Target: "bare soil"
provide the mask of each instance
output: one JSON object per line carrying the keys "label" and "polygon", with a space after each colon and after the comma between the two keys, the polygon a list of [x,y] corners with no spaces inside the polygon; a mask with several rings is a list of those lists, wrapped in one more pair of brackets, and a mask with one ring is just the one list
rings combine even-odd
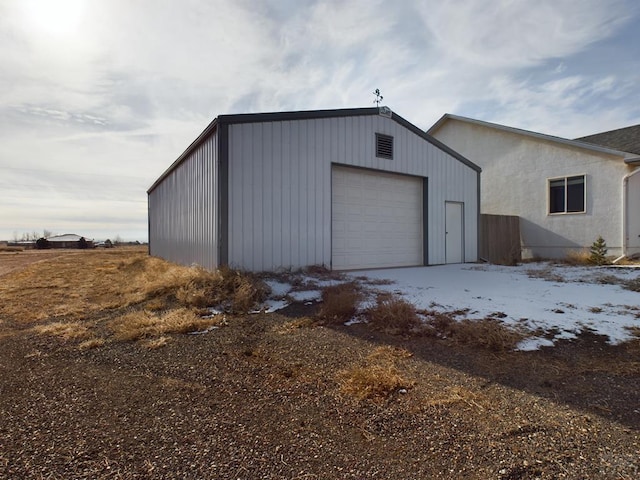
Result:
{"label": "bare soil", "polygon": [[[79,348],[83,339],[38,334],[33,325],[64,321],[64,317],[33,313],[33,321],[18,317],[20,308],[0,308],[0,478],[192,479],[370,479],[444,478],[499,479],[640,479],[640,346],[637,341],[611,347],[602,338],[585,333],[578,340],[534,352],[498,352],[458,345],[439,338],[391,335],[373,331],[366,325],[324,327],[315,321],[315,306],[293,305],[279,314],[229,315],[217,327],[204,334],[170,334],[160,348],[150,348],[139,342],[115,341],[105,333],[105,343],[95,348]],[[346,392],[340,380],[354,367],[373,368],[385,364],[406,382],[384,397],[362,398]],[[58,270],[66,268],[68,276],[90,264],[97,271],[111,272],[109,265],[128,253],[104,255],[88,252],[69,262],[51,260]],[[98,310],[87,308],[84,316],[69,308],[60,310],[97,329],[120,311],[112,306]],[[2,276],[0,283],[16,285],[43,270],[33,266]],[[71,302],[79,293],[71,281],[55,290],[59,303],[65,303],[64,287]],[[32,295],[47,295],[47,288],[34,289]],[[7,287],[0,294],[17,295]],[[41,309],[44,302],[32,300]]]}

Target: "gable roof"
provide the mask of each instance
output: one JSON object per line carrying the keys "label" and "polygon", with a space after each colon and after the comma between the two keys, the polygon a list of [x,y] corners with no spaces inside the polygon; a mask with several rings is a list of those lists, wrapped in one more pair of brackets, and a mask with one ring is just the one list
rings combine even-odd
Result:
{"label": "gable roof", "polygon": [[615,149],[640,155],[640,124],[631,126],[578,138],[576,140]]}
{"label": "gable roof", "polygon": [[[76,234],[61,234],[63,235],[58,235],[47,238],[48,241],[53,242],[76,242],[80,240],[81,236]],[[85,237],[84,236],[85,240],[89,241],[91,240]]]}
{"label": "gable roof", "polygon": [[271,122],[280,121],[308,120],[315,119],[380,115],[391,119],[459,161],[477,172],[482,172],[480,167],[438,140],[392,111],[387,107],[371,107],[363,108],[299,111],[240,114],[220,115],[213,120],[205,129],[152,185],[147,192],[149,194],[200,145],[205,141],[220,127],[234,124]]}
{"label": "gable roof", "polygon": [[622,157],[626,163],[633,164],[640,163],[640,158],[638,153],[619,150],[577,140],[573,140],[512,127],[502,125],[446,113],[426,132],[430,135],[434,135],[436,131],[442,127],[448,120],[457,120],[463,122],[482,126],[510,133],[527,136],[536,139],[560,144],[568,146],[610,155]]}

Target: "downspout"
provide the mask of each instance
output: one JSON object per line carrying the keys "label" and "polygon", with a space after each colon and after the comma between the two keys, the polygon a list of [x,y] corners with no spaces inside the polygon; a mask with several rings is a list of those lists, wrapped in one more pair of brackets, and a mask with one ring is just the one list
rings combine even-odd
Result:
{"label": "downspout", "polygon": [[615,259],[612,263],[615,264],[621,260],[627,257],[627,251],[628,243],[627,238],[628,230],[627,226],[628,220],[628,209],[627,205],[628,193],[628,186],[629,178],[640,172],[640,167],[632,172],[624,176],[622,180],[622,248],[622,252],[621,256]]}

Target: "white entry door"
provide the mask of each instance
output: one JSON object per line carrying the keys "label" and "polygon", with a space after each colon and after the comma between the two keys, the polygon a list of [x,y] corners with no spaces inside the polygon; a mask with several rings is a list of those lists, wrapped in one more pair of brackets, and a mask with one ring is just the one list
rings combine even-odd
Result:
{"label": "white entry door", "polygon": [[464,263],[464,252],[463,248],[464,244],[463,211],[464,204],[457,202],[445,202],[445,232],[446,237],[445,248],[446,263]]}
{"label": "white entry door", "polygon": [[332,269],[339,270],[423,265],[423,197],[422,188],[423,182],[421,178],[390,173],[336,166],[332,170]]}

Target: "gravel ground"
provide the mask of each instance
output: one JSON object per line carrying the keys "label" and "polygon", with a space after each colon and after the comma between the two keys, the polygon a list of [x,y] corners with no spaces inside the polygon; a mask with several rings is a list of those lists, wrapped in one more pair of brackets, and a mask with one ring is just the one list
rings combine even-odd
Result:
{"label": "gravel ground", "polygon": [[[640,377],[638,344],[610,347],[596,337],[586,335],[546,351],[497,353],[452,345],[434,338],[402,338],[370,333],[363,325],[329,328],[298,321],[283,314],[230,317],[227,325],[203,335],[173,335],[163,348],[146,349],[134,343],[109,343],[100,348],[79,350],[76,343],[35,334],[7,319],[0,320],[0,478],[17,479],[97,478],[346,479],[466,478],[489,479],[640,479]],[[399,388],[383,399],[359,399],[340,391],[340,372],[366,363],[380,345],[390,345],[412,354],[399,356],[394,367],[406,381],[405,391]],[[301,316],[305,309],[288,311]]]}

